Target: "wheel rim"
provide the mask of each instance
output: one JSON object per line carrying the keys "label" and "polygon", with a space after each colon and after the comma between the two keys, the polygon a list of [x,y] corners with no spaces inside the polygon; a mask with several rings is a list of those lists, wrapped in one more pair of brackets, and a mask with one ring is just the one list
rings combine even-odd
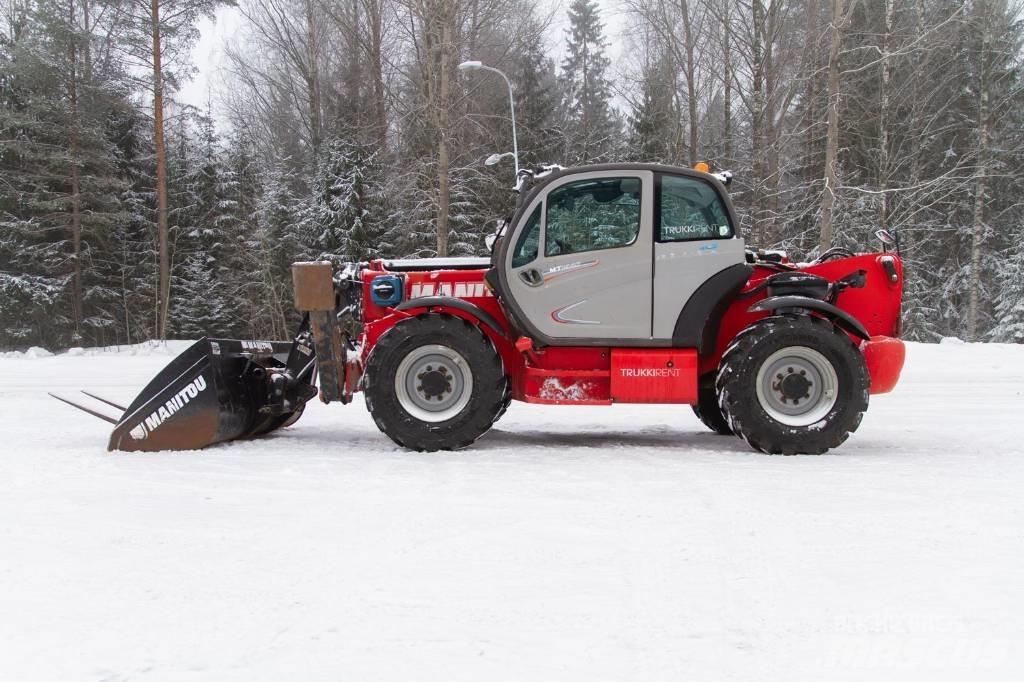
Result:
{"label": "wheel rim", "polygon": [[452,418],[461,412],[470,401],[473,385],[472,373],[464,357],[452,348],[438,344],[419,346],[408,353],[398,367],[395,378],[395,389],[399,404],[404,410],[417,419],[428,422],[441,422]]}
{"label": "wheel rim", "polygon": [[779,422],[789,426],[808,426],[819,421],[827,415],[838,401],[838,376],[831,362],[816,350],[801,346],[793,346],[776,351],[763,362],[756,378],[756,393],[760,405],[769,416]]}

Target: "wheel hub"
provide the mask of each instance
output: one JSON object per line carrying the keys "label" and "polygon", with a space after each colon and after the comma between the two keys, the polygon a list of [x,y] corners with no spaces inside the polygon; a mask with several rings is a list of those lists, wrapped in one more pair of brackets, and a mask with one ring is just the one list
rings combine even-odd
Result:
{"label": "wheel hub", "polygon": [[417,376],[420,382],[416,389],[428,400],[433,399],[442,399],[444,395],[452,393],[452,378],[448,371],[447,367],[442,366],[440,369],[432,369],[431,366],[427,366],[426,371]]}
{"label": "wheel hub", "polygon": [[812,382],[806,378],[806,370],[800,370],[798,374],[791,366],[785,375],[777,375],[778,382],[773,383],[773,389],[780,393],[782,401],[792,401],[797,404],[801,399],[805,399],[810,397],[810,391],[813,386]]}
{"label": "wheel hub", "polygon": [[835,369],[829,360],[817,350],[801,346],[782,348],[768,357],[761,365],[756,380],[757,399],[769,417],[789,426],[808,426],[819,421],[829,413],[837,401],[838,393],[838,377]]}
{"label": "wheel hub", "polygon": [[430,344],[411,349],[400,363],[395,374],[395,393],[401,407],[413,417],[422,421],[434,423],[448,420],[460,413],[470,401],[473,385],[472,373],[467,362],[459,352],[450,347],[439,344]]}

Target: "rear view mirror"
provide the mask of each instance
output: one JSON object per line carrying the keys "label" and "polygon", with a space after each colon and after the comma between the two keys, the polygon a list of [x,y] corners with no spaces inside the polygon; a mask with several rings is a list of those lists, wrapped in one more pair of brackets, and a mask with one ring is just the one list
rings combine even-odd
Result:
{"label": "rear view mirror", "polygon": [[895,246],[897,241],[894,235],[886,229],[880,229],[875,232],[875,236],[882,242],[882,244],[888,247]]}

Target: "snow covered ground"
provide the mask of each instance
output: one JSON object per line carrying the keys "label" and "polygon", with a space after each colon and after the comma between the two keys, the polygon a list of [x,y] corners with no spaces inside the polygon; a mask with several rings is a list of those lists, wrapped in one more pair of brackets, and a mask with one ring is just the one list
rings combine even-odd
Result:
{"label": "snow covered ground", "polygon": [[296,426],[266,439],[186,453],[107,454],[108,425],[47,398],[44,391],[86,388],[127,401],[176,351],[0,358],[0,680],[468,680],[1012,680],[1024,678],[1024,346],[912,345],[903,382],[894,394],[875,398],[860,430],[842,449],[822,457],[770,457],[753,453],[737,438],[710,436],[684,407],[554,408],[514,404],[497,428],[466,452],[435,454],[403,453],[377,431],[362,405],[314,405]]}

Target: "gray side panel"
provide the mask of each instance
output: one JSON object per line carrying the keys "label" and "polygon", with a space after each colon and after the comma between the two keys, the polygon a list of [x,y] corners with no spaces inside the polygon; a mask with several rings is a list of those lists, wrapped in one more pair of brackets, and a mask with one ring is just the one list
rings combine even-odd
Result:
{"label": "gray side panel", "polygon": [[743,239],[737,237],[729,239],[655,243],[654,248],[655,257],[653,334],[655,338],[672,338],[681,312],[691,297],[711,277],[732,266],[745,263],[745,247]]}

